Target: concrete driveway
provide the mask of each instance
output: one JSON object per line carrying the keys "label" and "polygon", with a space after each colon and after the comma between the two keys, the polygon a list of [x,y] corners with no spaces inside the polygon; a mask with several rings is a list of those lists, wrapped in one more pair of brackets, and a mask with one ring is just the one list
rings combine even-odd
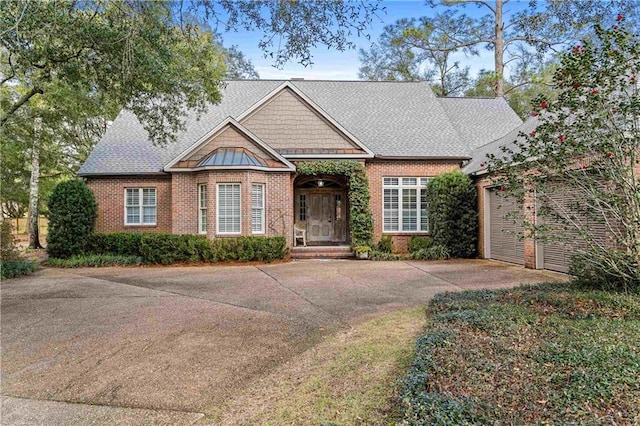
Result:
{"label": "concrete driveway", "polygon": [[412,262],[308,261],[252,266],[113,268],[64,270],[47,268],[30,277],[5,281],[1,286],[2,424],[73,424],[108,423],[191,424],[248,384],[314,345],[320,337],[377,313],[426,303],[435,293],[468,289],[495,288],[562,279],[563,275],[531,270],[494,261]]}

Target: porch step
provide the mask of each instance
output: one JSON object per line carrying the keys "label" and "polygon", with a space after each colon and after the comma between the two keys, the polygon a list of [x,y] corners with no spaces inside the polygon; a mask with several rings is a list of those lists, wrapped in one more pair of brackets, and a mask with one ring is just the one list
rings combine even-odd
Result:
{"label": "porch step", "polygon": [[305,247],[301,246],[296,246],[291,249],[291,259],[340,259],[353,258],[354,255],[349,246],[309,246]]}

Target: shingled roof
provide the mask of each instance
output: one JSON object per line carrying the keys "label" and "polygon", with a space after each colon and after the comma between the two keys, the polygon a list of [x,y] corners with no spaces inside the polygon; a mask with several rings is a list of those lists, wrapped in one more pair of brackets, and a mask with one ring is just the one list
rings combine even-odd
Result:
{"label": "shingled roof", "polygon": [[[437,98],[426,82],[323,81],[293,80],[286,83],[296,88],[315,103],[323,112],[337,122],[379,158],[469,158],[473,148],[488,143],[522,123],[502,99]],[[121,175],[162,173],[165,166],[227,118],[237,118],[286,82],[282,80],[227,81],[221,89],[222,99],[218,104],[210,106],[198,121],[193,113],[186,118],[186,129],[178,134],[175,142],[163,147],[154,145],[138,120],[130,111],[123,110],[112,124],[78,172],[79,175]]]}

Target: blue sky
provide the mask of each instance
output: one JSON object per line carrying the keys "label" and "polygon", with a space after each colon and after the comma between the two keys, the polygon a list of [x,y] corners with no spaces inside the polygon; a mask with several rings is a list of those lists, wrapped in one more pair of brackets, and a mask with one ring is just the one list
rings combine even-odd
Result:
{"label": "blue sky", "polygon": [[[277,69],[273,67],[273,61],[263,57],[263,52],[259,50],[258,44],[262,36],[261,32],[238,31],[223,34],[225,45],[238,45],[240,49],[252,62],[255,68],[263,79],[288,79],[292,77],[301,77],[306,79],[357,80],[359,64],[357,49],[341,52],[333,49],[329,50],[324,47],[312,50],[314,65],[306,67],[294,62],[287,63],[283,69]],[[420,0],[401,1],[397,0],[384,0],[383,5],[386,9],[386,13],[380,12],[373,21],[370,29],[371,41],[375,41],[386,26],[401,18],[428,16],[436,12]],[[481,56],[477,57],[467,58],[462,55],[458,59],[464,65],[470,65],[472,74],[482,69],[493,69],[493,57],[491,52],[481,49]],[[527,0],[516,0],[509,3],[505,9],[511,12],[527,5]],[[360,48],[368,49],[371,42],[363,37],[353,37],[352,41]],[[469,6],[465,12],[472,16],[480,14],[484,14],[484,10],[474,6]]]}

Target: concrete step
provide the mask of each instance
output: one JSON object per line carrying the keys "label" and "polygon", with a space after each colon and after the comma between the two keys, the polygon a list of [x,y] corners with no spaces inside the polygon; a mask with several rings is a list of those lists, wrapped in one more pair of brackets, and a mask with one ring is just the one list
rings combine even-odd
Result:
{"label": "concrete step", "polygon": [[340,259],[353,258],[354,255],[349,246],[308,246],[306,247],[299,246],[291,248],[291,259]]}

